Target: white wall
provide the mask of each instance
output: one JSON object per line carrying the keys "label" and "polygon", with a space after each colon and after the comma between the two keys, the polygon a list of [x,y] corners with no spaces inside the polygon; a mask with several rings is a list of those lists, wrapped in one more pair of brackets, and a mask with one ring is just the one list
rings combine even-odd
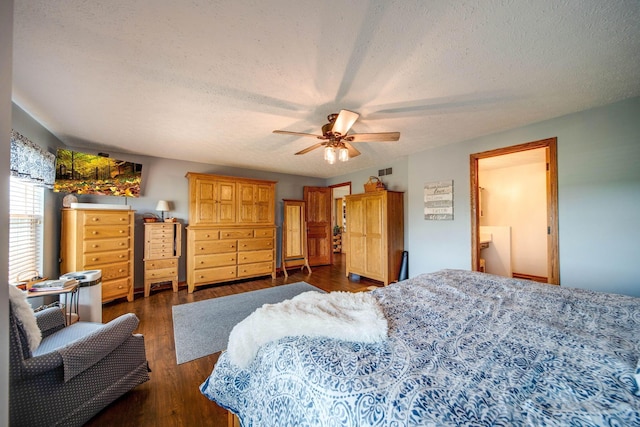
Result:
{"label": "white wall", "polygon": [[[0,133],[1,137],[0,142],[0,168],[3,172],[0,176],[0,205],[9,206],[9,169],[11,122],[12,59],[13,13],[13,0],[0,1]],[[9,354],[8,311],[8,289],[0,285],[0,313],[4,313],[0,317],[0,426],[8,426],[8,398],[9,382],[8,378]],[[8,209],[0,209],[0,259],[8,260],[8,244],[9,214]],[[8,274],[8,263],[3,262],[0,266],[0,277],[6,278]]]}
{"label": "white wall", "polygon": [[[479,224],[486,226],[511,226],[511,272],[544,277],[548,277],[547,264],[546,173],[546,163],[543,162],[481,171],[479,175],[479,185],[484,188],[483,195],[484,215]],[[492,271],[487,267],[487,273]]]}
{"label": "white wall", "polygon": [[[469,156],[474,153],[554,137],[558,137],[559,231],[559,245],[560,281],[562,286],[575,287],[640,296],[640,229],[638,218],[640,210],[640,98],[631,98],[611,105],[576,113],[509,131],[448,146],[443,146],[411,156],[408,161],[409,205],[408,221],[411,276],[444,268],[471,269],[471,241]],[[453,221],[424,221],[422,191],[425,182],[454,179],[454,201],[455,215]]]}

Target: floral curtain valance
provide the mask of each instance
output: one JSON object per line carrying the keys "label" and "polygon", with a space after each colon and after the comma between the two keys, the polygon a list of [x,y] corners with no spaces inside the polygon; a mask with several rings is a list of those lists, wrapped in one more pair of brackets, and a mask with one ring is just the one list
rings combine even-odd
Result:
{"label": "floral curtain valance", "polygon": [[37,183],[47,188],[53,188],[55,177],[55,155],[44,150],[38,145],[34,143],[16,131],[12,131],[11,136],[10,165],[11,175],[35,183]]}

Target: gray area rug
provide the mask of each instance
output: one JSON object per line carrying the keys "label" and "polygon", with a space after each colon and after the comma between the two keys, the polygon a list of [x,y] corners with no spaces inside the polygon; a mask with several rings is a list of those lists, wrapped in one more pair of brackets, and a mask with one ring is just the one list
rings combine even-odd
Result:
{"label": "gray area rug", "polygon": [[303,292],[314,291],[325,292],[304,282],[299,282],[285,285],[190,303],[172,306],[173,314],[174,336],[177,365],[224,350],[228,342],[228,337],[233,327],[262,305],[277,303],[293,297]]}

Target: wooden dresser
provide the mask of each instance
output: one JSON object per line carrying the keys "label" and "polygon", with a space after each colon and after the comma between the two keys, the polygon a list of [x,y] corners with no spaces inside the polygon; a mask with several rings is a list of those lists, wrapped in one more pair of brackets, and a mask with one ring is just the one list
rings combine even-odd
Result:
{"label": "wooden dresser", "polygon": [[102,273],[102,302],[124,297],[129,301],[133,301],[133,286],[134,210],[70,209],[64,208],[62,213],[60,261],[60,274],[72,272],[100,269]]}
{"label": "wooden dresser", "polygon": [[276,269],[275,196],[275,182],[262,180],[196,173],[190,173],[186,175],[189,181],[189,224],[187,228],[187,276],[188,292],[192,293],[196,286],[238,279],[270,275],[275,279]]}
{"label": "wooden dresser", "polygon": [[346,272],[347,276],[352,273],[383,282],[386,287],[390,282],[397,281],[404,248],[403,205],[403,193],[385,190],[346,196],[346,238],[342,239],[346,249]]}
{"label": "wooden dresser", "polygon": [[180,223],[174,222],[157,222],[155,223],[145,223],[144,270],[144,296],[148,298],[152,283],[172,282],[173,293],[178,291],[178,261],[181,255],[181,243],[182,227]]}

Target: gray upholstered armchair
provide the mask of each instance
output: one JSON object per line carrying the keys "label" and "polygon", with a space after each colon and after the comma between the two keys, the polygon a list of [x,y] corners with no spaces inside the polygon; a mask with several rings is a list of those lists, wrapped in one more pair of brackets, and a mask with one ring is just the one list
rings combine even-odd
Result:
{"label": "gray upholstered armchair", "polygon": [[10,303],[10,426],[80,426],[113,401],[139,384],[149,380],[148,369],[143,335],[132,334],[140,320],[132,313],[123,315],[106,324],[79,322],[65,327],[65,317],[60,308],[54,307],[35,313],[37,324],[42,332],[42,340],[37,348],[31,352],[27,330]]}

